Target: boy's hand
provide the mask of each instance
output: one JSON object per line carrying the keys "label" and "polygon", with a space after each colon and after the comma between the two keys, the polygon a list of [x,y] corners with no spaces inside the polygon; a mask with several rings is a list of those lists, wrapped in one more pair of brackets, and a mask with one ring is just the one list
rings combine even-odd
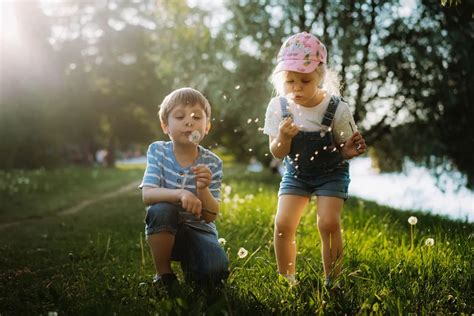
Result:
{"label": "boy's hand", "polygon": [[280,122],[279,127],[279,133],[281,138],[286,139],[291,139],[300,131],[294,123],[292,118],[290,117],[286,117]]}
{"label": "boy's hand", "polygon": [[196,175],[196,183],[197,189],[203,189],[209,186],[211,182],[212,175],[211,171],[207,165],[201,164],[192,168],[193,173]]}
{"label": "boy's hand", "polygon": [[347,159],[361,155],[361,154],[365,153],[366,149],[367,149],[365,141],[361,134],[357,131],[356,130],[349,140],[347,140],[342,149],[343,157]]}
{"label": "boy's hand", "polygon": [[202,202],[191,192],[187,190],[183,189],[180,193],[180,200],[182,208],[186,210],[187,212],[192,213],[195,217],[200,218],[201,214],[202,206]]}

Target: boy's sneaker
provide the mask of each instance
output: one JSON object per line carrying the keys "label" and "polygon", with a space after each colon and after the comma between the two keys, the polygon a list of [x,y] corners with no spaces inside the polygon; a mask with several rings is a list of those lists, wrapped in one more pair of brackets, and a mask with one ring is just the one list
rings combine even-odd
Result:
{"label": "boy's sneaker", "polygon": [[160,276],[159,275],[155,275],[153,279],[153,284],[160,287],[164,288],[167,293],[168,291],[168,294],[172,294],[170,293],[175,290],[178,285],[178,280],[175,274],[173,273],[168,273]]}

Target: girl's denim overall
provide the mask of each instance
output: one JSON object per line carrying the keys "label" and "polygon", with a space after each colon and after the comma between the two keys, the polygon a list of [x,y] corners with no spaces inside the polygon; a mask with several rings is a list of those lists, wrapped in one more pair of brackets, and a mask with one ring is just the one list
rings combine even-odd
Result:
{"label": "girl's denim overall", "polygon": [[[322,122],[322,127],[320,131],[309,132],[301,131],[292,139],[291,149],[289,154],[284,159],[286,170],[280,185],[279,195],[289,194],[307,196],[316,195],[340,197],[347,200],[348,194],[348,186],[350,181],[349,174],[349,163],[343,159],[339,151],[334,142],[331,130],[331,125],[340,99],[332,96]],[[283,118],[291,116],[288,110],[288,103],[285,97],[281,97],[280,101]]]}

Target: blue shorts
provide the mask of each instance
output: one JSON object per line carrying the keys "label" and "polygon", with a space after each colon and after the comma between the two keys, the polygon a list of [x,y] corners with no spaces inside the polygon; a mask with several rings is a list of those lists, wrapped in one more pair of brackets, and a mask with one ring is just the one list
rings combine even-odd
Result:
{"label": "blue shorts", "polygon": [[321,172],[311,176],[303,175],[297,175],[296,173],[286,170],[282,178],[278,195],[296,195],[309,197],[313,195],[320,196],[329,196],[338,197],[347,200],[348,196],[348,188],[350,181],[349,170],[348,166],[339,166],[328,172]]}

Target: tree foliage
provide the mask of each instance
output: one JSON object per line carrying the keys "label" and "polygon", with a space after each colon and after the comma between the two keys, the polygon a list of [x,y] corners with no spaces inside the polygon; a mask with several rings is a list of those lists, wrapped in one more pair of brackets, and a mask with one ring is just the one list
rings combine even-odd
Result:
{"label": "tree foliage", "polygon": [[213,107],[213,128],[203,144],[210,147],[219,146],[244,161],[254,154],[261,160],[269,159],[268,141],[261,131],[266,106],[274,92],[269,80],[278,49],[285,38],[294,32],[309,31],[320,37],[329,49],[329,66],[338,72],[342,83],[342,95],[348,102],[376,158],[381,156],[380,165],[390,161],[390,168],[398,167],[406,156],[427,165],[455,167],[467,174],[469,185],[474,183],[473,168],[470,162],[474,145],[473,111],[469,104],[473,97],[470,85],[473,69],[471,56],[473,41],[472,4],[467,2],[445,7],[436,2],[420,1],[411,8],[403,7],[395,0],[287,1],[283,0],[245,1],[228,0],[222,9],[227,20],[216,25],[213,9],[190,5],[186,0],[125,2],[110,0],[97,3],[77,1],[51,3],[9,3],[14,7],[25,48],[20,56],[2,39],[2,50],[13,62],[2,61],[0,124],[2,168],[31,168],[71,162],[90,163],[97,148],[109,148],[109,164],[115,161],[114,153],[138,146],[142,148],[158,137],[163,138],[156,115],[159,103],[171,90],[184,86],[192,86],[204,92]]}

